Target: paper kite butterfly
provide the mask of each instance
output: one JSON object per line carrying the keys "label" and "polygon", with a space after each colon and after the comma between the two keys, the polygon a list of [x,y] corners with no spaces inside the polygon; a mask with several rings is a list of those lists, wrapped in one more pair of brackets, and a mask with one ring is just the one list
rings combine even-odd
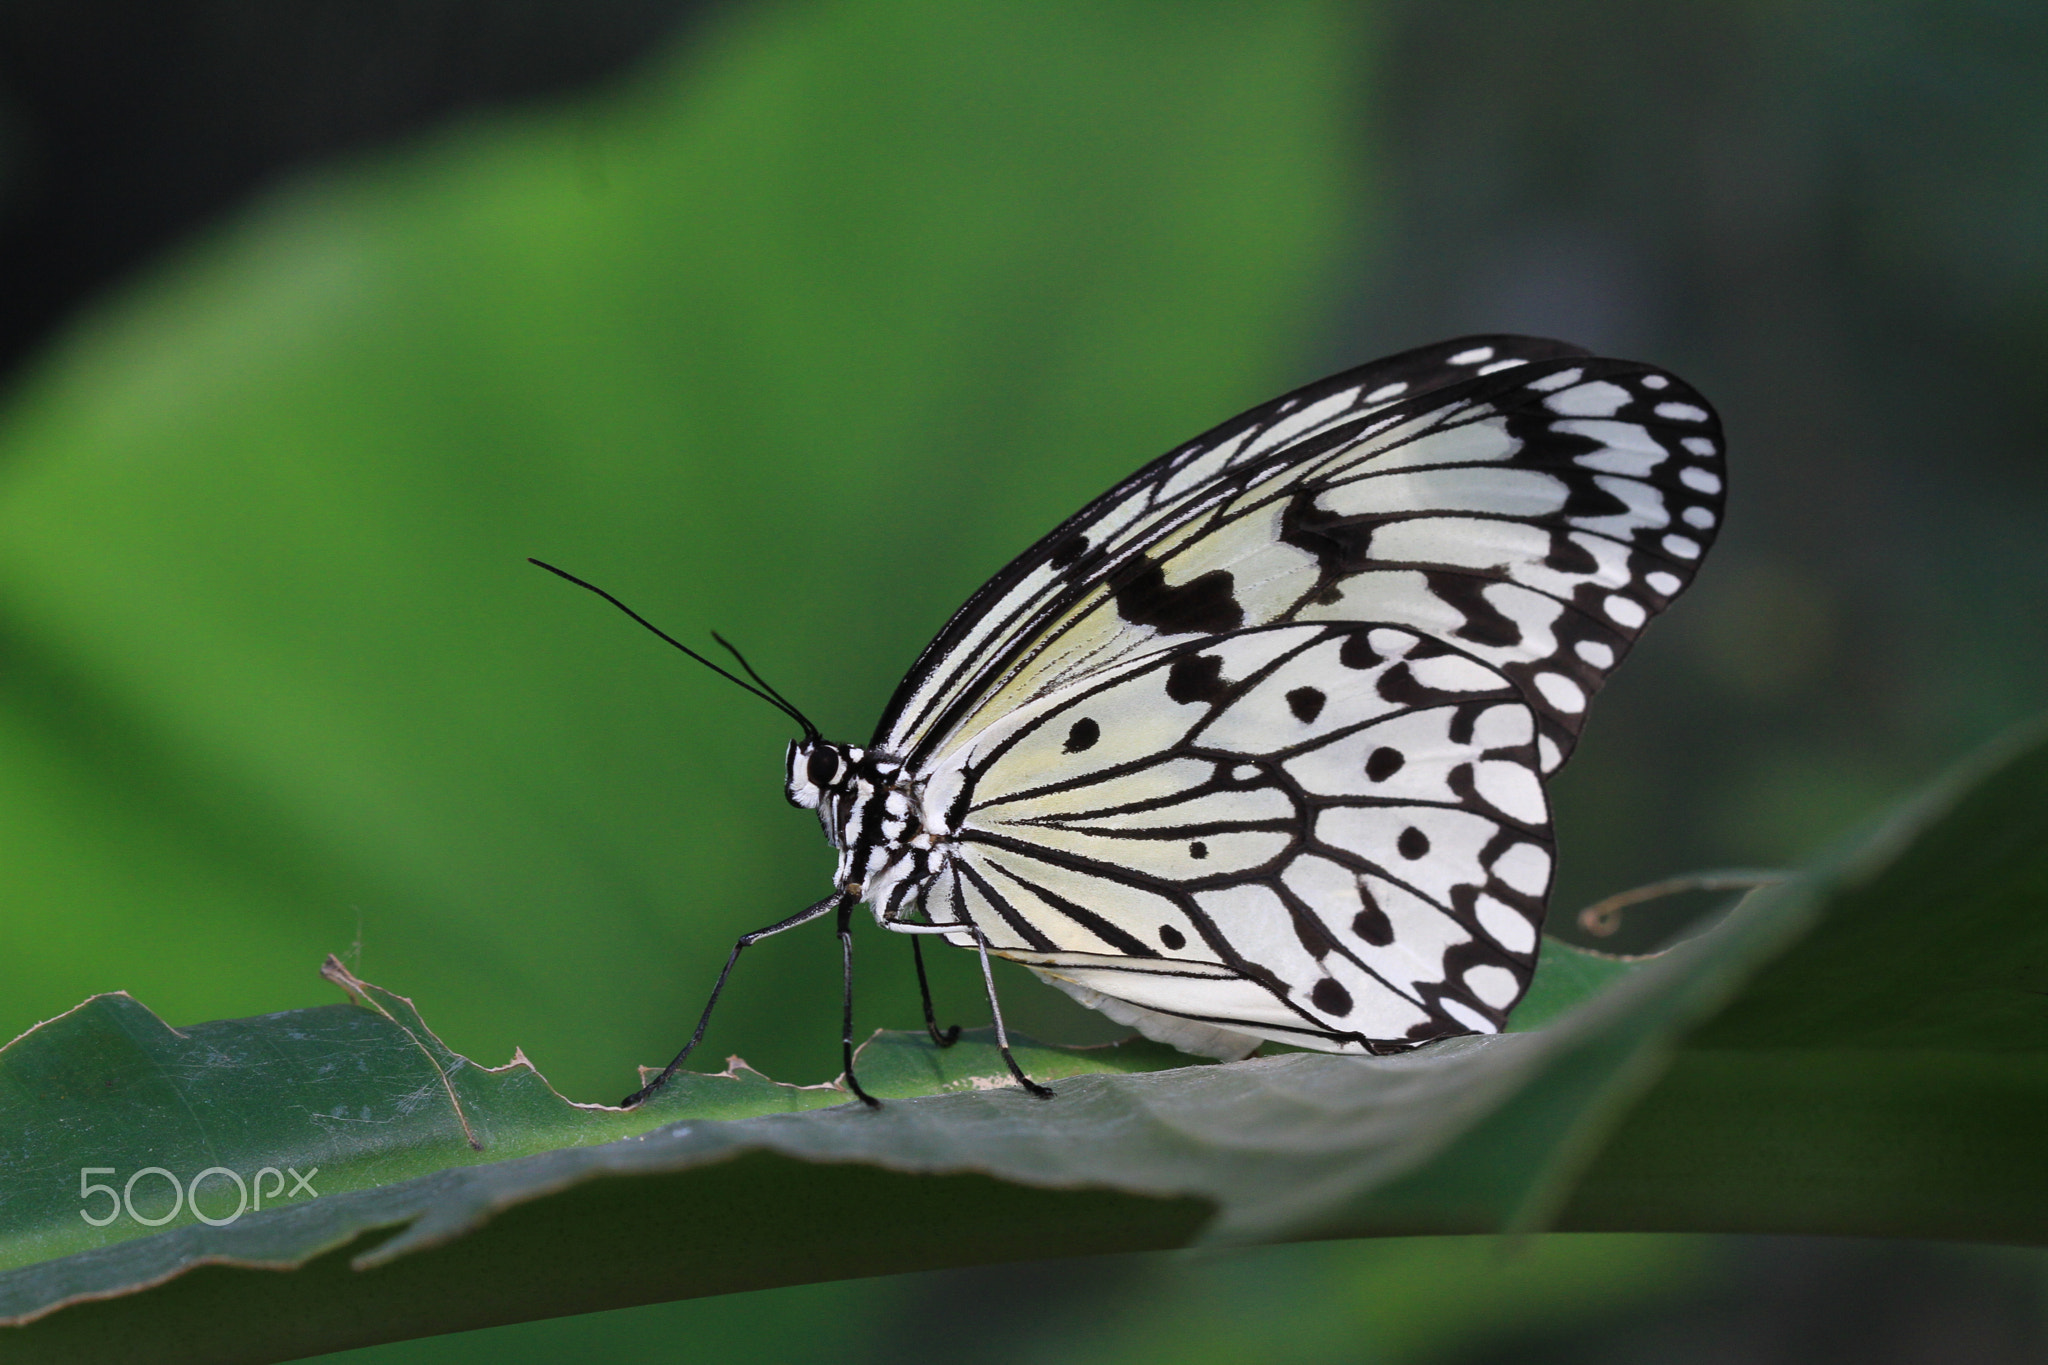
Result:
{"label": "paper kite butterfly", "polygon": [[838,857],[833,894],[734,948],[835,913],[847,964],[846,1083],[864,1101],[851,1063],[851,909],[865,902],[883,927],[976,950],[995,1010],[989,956],[1011,959],[1117,1022],[1187,1051],[1231,1060],[1270,1039],[1328,1052],[1389,1054],[1452,1035],[1497,1032],[1530,984],[1554,858],[1543,780],[1570,756],[1591,699],[1652,618],[1684,590],[1716,534],[1723,507],[1723,442],[1716,414],[1690,386],[1654,366],[1595,357],[1558,341],[1486,335],[1427,346],[1327,378],[1236,417],[1151,463],[1079,511],[977,590],[917,659],[864,748],[829,741],[740,660],[760,692],[804,726],[787,755],[787,798],[816,812]]}

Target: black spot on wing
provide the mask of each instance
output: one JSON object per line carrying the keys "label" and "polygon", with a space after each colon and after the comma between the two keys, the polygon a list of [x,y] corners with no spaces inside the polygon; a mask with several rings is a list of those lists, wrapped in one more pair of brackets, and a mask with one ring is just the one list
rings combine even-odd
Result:
{"label": "black spot on wing", "polygon": [[1057,569],[1064,569],[1077,562],[1089,547],[1088,537],[1078,532],[1074,532],[1062,538],[1050,547],[1047,560],[1050,567]]}
{"label": "black spot on wing", "polygon": [[1116,570],[1107,582],[1121,617],[1132,624],[1149,626],[1165,634],[1222,634],[1242,626],[1245,614],[1233,595],[1234,577],[1225,570],[1211,570],[1181,585],[1167,585],[1161,565],[1140,554]]}
{"label": "black spot on wing", "polygon": [[1381,947],[1390,945],[1394,940],[1395,934],[1389,916],[1374,902],[1368,889],[1361,883],[1359,891],[1365,906],[1355,917],[1352,924],[1353,932],[1362,940],[1371,945]]}
{"label": "black spot on wing", "polygon": [[1325,693],[1313,687],[1304,686],[1290,690],[1285,697],[1291,713],[1304,724],[1313,722],[1323,709],[1326,702]]}
{"label": "black spot on wing", "polygon": [[1159,936],[1163,945],[1170,951],[1178,951],[1186,946],[1185,936],[1175,927],[1171,925],[1163,925],[1159,931]]}
{"label": "black spot on wing", "polygon": [[1077,753],[1092,747],[1100,739],[1100,725],[1091,718],[1082,717],[1074,722],[1063,745],[1064,752]]}
{"label": "black spot on wing", "polygon": [[1391,747],[1383,746],[1375,749],[1366,761],[1365,774],[1370,781],[1377,783],[1384,782],[1399,772],[1405,763],[1405,757],[1401,752]]}
{"label": "black spot on wing", "polygon": [[1169,670],[1165,686],[1168,697],[1179,704],[1219,702],[1227,693],[1228,686],[1221,677],[1222,657],[1217,655],[1184,655],[1173,663]]}
{"label": "black spot on wing", "polygon": [[1389,668],[1377,679],[1376,690],[1383,699],[1398,706],[1413,709],[1428,704],[1434,695],[1420,684],[1406,664],[1402,663]]}
{"label": "black spot on wing", "polygon": [[1383,660],[1371,644],[1366,631],[1358,629],[1347,636],[1339,650],[1339,662],[1347,668],[1363,670],[1375,667]]}
{"label": "black spot on wing", "polygon": [[1341,1017],[1349,1013],[1353,1005],[1350,995],[1337,981],[1326,977],[1315,984],[1310,993],[1310,998],[1316,1008],[1329,1015]]}
{"label": "black spot on wing", "polygon": [[1397,840],[1397,850],[1402,857],[1411,861],[1421,859],[1429,853],[1431,846],[1429,838],[1418,828],[1412,826],[1403,830]]}

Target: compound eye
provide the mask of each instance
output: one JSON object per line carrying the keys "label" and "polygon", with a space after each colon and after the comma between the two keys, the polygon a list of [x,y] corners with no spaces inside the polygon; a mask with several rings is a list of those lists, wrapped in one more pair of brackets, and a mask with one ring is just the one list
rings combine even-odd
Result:
{"label": "compound eye", "polygon": [[808,758],[806,772],[811,783],[820,788],[830,786],[839,769],[839,758],[835,752],[826,748],[820,748],[812,751]]}

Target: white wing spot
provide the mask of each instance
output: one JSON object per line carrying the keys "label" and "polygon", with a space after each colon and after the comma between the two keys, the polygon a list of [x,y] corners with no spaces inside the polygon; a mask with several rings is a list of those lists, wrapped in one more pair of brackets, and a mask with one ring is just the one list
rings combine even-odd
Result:
{"label": "white wing spot", "polygon": [[1403,658],[1417,642],[1416,637],[1408,632],[1376,627],[1368,633],[1368,643],[1374,653],[1383,658]]}
{"label": "white wing spot", "polygon": [[1405,392],[1409,386],[1408,381],[1398,381],[1380,387],[1365,395],[1364,402],[1369,403],[1378,403],[1390,400]]}
{"label": "white wing spot", "polygon": [[1717,452],[1715,444],[1710,438],[1694,436],[1684,437],[1681,443],[1687,451],[1701,458],[1712,458]]}
{"label": "white wing spot", "polygon": [[1722,487],[1722,480],[1715,474],[1699,467],[1686,467],[1679,472],[1680,481],[1688,487],[1701,493],[1711,495],[1719,493]]}
{"label": "white wing spot", "polygon": [[1669,381],[1667,377],[1659,374],[1650,374],[1642,377],[1641,381],[1644,387],[1655,390],[1660,390],[1668,387]]}
{"label": "white wing spot", "polygon": [[1538,690],[1557,710],[1570,714],[1576,714],[1584,710],[1587,699],[1583,690],[1579,685],[1561,674],[1546,672],[1535,674],[1534,682]]}
{"label": "white wing spot", "polygon": [[1528,388],[1539,391],[1548,391],[1564,388],[1578,382],[1584,373],[1582,368],[1572,368],[1538,378],[1530,382]]}
{"label": "white wing spot", "polygon": [[1540,782],[1535,773],[1521,763],[1498,761],[1477,763],[1474,775],[1474,789],[1497,810],[1525,824],[1536,825],[1544,821],[1547,813]]}
{"label": "white wing spot", "polygon": [[1611,668],[1615,660],[1614,650],[1608,645],[1599,641],[1583,640],[1576,644],[1575,651],[1581,659],[1596,668],[1604,670]]}
{"label": "white wing spot", "polygon": [[1458,365],[1475,365],[1492,359],[1495,353],[1495,348],[1487,346],[1467,350],[1450,356],[1448,363]]}
{"label": "white wing spot", "polygon": [[1232,769],[1231,776],[1234,781],[1247,782],[1255,779],[1260,776],[1261,768],[1256,764],[1240,764]]}
{"label": "white wing spot", "polygon": [[1493,860],[1492,869],[1494,875],[1511,888],[1533,897],[1542,895],[1547,887],[1551,869],[1550,856],[1544,849],[1533,843],[1517,842]]}
{"label": "white wing spot", "polygon": [[1687,537],[1674,534],[1665,536],[1661,543],[1666,552],[1683,559],[1697,559],[1700,555],[1703,549],[1698,542]]}
{"label": "white wing spot", "polygon": [[1611,594],[1604,600],[1603,607],[1609,618],[1629,629],[1639,629],[1647,619],[1647,613],[1644,607],[1630,598],[1619,594]]}
{"label": "white wing spot", "polygon": [[1477,373],[1481,375],[1491,374],[1526,364],[1526,360],[1510,358],[1491,362],[1479,368]]}
{"label": "white wing spot", "polygon": [[1538,737],[1537,746],[1539,761],[1539,766],[1544,773],[1554,772],[1562,762],[1563,756],[1556,742],[1548,734]]}
{"label": "white wing spot", "polygon": [[1480,927],[1506,950],[1516,953],[1528,953],[1536,947],[1537,936],[1535,927],[1525,916],[1493,897],[1482,894],[1476,898],[1474,909]]}
{"label": "white wing spot", "polygon": [[1649,587],[1661,595],[1669,597],[1678,592],[1682,586],[1682,581],[1676,576],[1666,572],[1658,571],[1647,574],[1645,581]]}
{"label": "white wing spot", "polygon": [[1658,416],[1673,420],[1694,421],[1706,421],[1709,415],[1706,410],[1692,404],[1676,402],[1666,402],[1656,406],[1654,410]]}
{"label": "white wing spot", "polygon": [[1557,513],[1567,504],[1571,487],[1561,479],[1536,469],[1478,465],[1431,470],[1406,470],[1360,478],[1331,486],[1315,498],[1316,507],[1348,518],[1419,513],[1477,512],[1526,519]]}
{"label": "white wing spot", "polygon": [[1501,684],[1500,676],[1485,665],[1458,655],[1444,655],[1415,661],[1409,664],[1410,675],[1423,687],[1442,692],[1484,692],[1496,690]]}
{"label": "white wing spot", "polygon": [[1485,750],[1516,746],[1528,743],[1533,733],[1533,716],[1524,706],[1509,704],[1492,707],[1481,715],[1474,726],[1473,741],[1474,747]]}
{"label": "white wing spot", "polygon": [[1687,524],[1700,529],[1707,529],[1715,526],[1716,518],[1712,510],[1703,506],[1690,506],[1683,513],[1683,518]]}
{"label": "white wing spot", "polygon": [[1520,995],[1520,984],[1512,972],[1500,966],[1487,964],[1473,967],[1464,974],[1463,980],[1467,989],[1481,1001],[1500,1010],[1513,1002]]}
{"label": "white wing spot", "polygon": [[1618,385],[1603,381],[1595,381],[1559,392],[1544,400],[1546,407],[1560,415],[1578,417],[1610,417],[1633,399],[1627,390]]}

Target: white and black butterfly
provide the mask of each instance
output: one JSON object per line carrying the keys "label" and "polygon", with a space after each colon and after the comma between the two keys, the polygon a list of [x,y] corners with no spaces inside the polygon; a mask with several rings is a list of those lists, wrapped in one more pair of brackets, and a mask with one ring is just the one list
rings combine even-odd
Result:
{"label": "white and black butterfly", "polygon": [[1015,961],[1117,1021],[1190,1052],[1235,1059],[1270,1039],[1326,1051],[1385,1054],[1451,1035],[1500,1031],[1533,973],[1553,863],[1544,779],[1569,757],[1593,695],[1645,627],[1690,581],[1722,518],[1723,448],[1717,416],[1690,386],[1653,366],[1594,357],[1557,341],[1486,335],[1427,346],[1325,379],[1235,418],[1141,469],[1026,551],[972,596],[916,661],[865,748],[829,742],[748,668],[748,676],[806,730],[787,753],[787,797],[816,812],[838,855],[834,894],[735,947],[836,912],[847,966],[847,1084],[865,1101],[851,1066],[851,910],[865,901],[883,927],[976,949]]}

